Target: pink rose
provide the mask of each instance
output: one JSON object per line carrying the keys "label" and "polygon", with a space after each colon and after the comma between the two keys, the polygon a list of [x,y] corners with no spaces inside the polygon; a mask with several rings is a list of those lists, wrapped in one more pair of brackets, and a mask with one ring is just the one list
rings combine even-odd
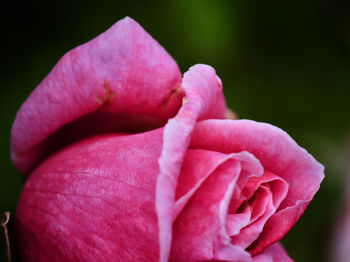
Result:
{"label": "pink rose", "polygon": [[194,65],[182,77],[175,62],[158,43],[154,40],[132,19],[125,18],[91,41],[68,52],[37,87],[19,110],[12,129],[11,151],[14,164],[27,178],[18,204],[15,221],[19,248],[24,261],[200,261],[208,260],[235,261],[292,261],[278,242],[297,221],[318,189],[324,175],[322,166],[283,131],[271,125],[247,120],[224,120],[227,111],[222,91],[221,82],[212,68],[206,65]]}

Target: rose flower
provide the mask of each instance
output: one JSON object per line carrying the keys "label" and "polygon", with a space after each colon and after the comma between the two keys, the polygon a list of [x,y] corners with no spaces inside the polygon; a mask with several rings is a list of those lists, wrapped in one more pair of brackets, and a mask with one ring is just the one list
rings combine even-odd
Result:
{"label": "rose flower", "polygon": [[13,164],[27,177],[15,213],[15,225],[18,245],[23,261],[215,261],[292,261],[278,242],[297,221],[317,191],[324,176],[322,165],[293,141],[287,133],[272,125],[246,120],[225,120],[227,110],[220,81],[212,67],[205,65],[194,65],[182,77],[176,63],[165,50],[132,19],[124,18],[98,37],[66,53],[24,103],[18,112],[12,130],[11,148]]}

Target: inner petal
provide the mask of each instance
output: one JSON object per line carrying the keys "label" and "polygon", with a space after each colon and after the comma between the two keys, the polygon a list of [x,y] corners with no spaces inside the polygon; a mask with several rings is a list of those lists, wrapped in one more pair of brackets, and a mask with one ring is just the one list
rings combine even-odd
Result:
{"label": "inner petal", "polygon": [[267,170],[264,170],[264,174],[260,177],[250,177],[244,188],[242,192],[242,198],[249,199],[253,196],[254,192],[256,192],[261,185],[261,184],[265,183],[265,185],[268,185],[272,193],[273,199],[273,203],[276,208],[277,209],[282,201],[284,200],[288,192],[288,185],[286,181],[271,172]]}
{"label": "inner petal", "polygon": [[178,200],[185,196],[198,182],[207,177],[212,172],[221,164],[228,159],[229,155],[212,151],[196,149],[187,150],[183,164],[181,168],[181,172],[179,176],[178,183],[176,190],[176,200]]}
{"label": "inner petal", "polygon": [[[262,190],[257,190],[261,192],[256,192],[251,199],[247,200],[242,205],[237,213],[228,213],[226,220],[226,229],[227,233],[231,236],[235,236],[239,234],[241,230],[250,224],[257,220],[257,218],[261,216],[265,211],[265,206],[264,201],[267,201],[266,193],[264,197]],[[237,200],[235,199],[231,199],[231,202]]]}
{"label": "inner petal", "polygon": [[[240,171],[240,164],[238,160],[229,159],[215,169],[194,193],[182,211],[176,219],[173,226],[173,242],[170,261],[193,261],[213,259],[217,250],[224,246],[230,246],[230,240],[225,231],[224,222],[227,212],[227,210],[231,195]],[[242,250],[242,254],[247,253]]]}
{"label": "inner petal", "polygon": [[230,206],[238,204],[236,203],[232,204],[232,202],[237,202],[237,199],[242,203],[235,213],[229,212],[226,221],[226,226],[227,232],[231,237],[231,243],[239,246],[243,248],[246,248],[254,242],[259,236],[263,229],[266,222],[276,211],[288,193],[288,185],[284,180],[270,172],[265,170],[263,175],[260,177],[250,177],[243,189],[240,198],[232,198]]}
{"label": "inner petal", "polygon": [[263,231],[253,245],[249,247],[252,255],[260,253],[263,249],[281,239],[291,228],[302,214],[318,189],[321,182],[324,177],[324,167],[319,163],[305,150],[296,144],[290,136],[281,130],[268,124],[255,122],[248,120],[237,120],[233,121],[225,120],[206,120],[197,124],[192,137],[190,145],[191,148],[199,148],[218,151],[223,153],[240,152],[243,150],[250,152],[259,159],[265,168],[286,181],[289,186],[287,195],[279,206],[278,210],[266,223]]}
{"label": "inner petal", "polygon": [[239,160],[241,164],[241,172],[239,178],[238,178],[232,195],[228,213],[235,214],[244,201],[248,198],[242,194],[243,189],[249,180],[253,177],[257,178],[263,176],[264,170],[259,160],[255,156],[248,152],[242,151],[243,152],[233,154],[237,160]]}
{"label": "inner petal", "polygon": [[276,209],[273,204],[272,198],[272,194],[269,188],[265,185],[261,185],[254,195],[247,204],[250,208],[251,212],[251,218],[249,224],[240,230],[239,235],[231,236],[231,242],[232,244],[241,246],[243,248],[247,248],[259,235],[263,229],[265,223],[268,219],[275,211]]}
{"label": "inner petal", "polygon": [[[176,192],[176,198],[174,216],[174,220],[190,198],[210,174],[219,166],[230,159],[237,160],[240,164],[240,172],[235,185],[231,198],[229,209],[229,213],[232,213],[232,209],[237,208],[242,204],[245,199],[241,195],[241,189],[247,182],[250,177],[257,177],[262,175],[263,169],[259,161],[251,154],[247,152],[234,153],[230,154],[225,154],[213,151],[194,149],[189,149],[186,153],[179,177]],[[235,198],[235,202],[231,200]]]}
{"label": "inner petal", "polygon": [[236,214],[228,214],[226,218],[226,231],[229,236],[231,236],[239,234],[240,230],[249,224],[251,216],[251,211],[250,206],[246,206],[249,208],[246,208],[244,212]]}

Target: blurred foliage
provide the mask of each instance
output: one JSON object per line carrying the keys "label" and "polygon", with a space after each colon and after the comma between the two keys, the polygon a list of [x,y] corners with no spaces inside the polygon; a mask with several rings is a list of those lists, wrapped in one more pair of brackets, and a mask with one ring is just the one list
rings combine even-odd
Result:
{"label": "blurred foliage", "polygon": [[194,63],[205,63],[213,66],[222,80],[228,104],[240,117],[271,123],[285,130],[302,146],[306,148],[321,162],[326,166],[326,178],[314,200],[300,220],[282,241],[294,261],[326,261],[333,223],[341,205],[346,160],[342,151],[346,135],[350,128],[349,100],[350,90],[350,2],[337,0],[277,1],[210,1],[206,0],[150,1],[76,1],[62,0],[58,1],[11,2],[0,18],[3,26],[2,40],[3,48],[1,63],[1,101],[0,160],[2,173],[0,183],[0,209],[14,211],[23,179],[11,164],[9,148],[10,129],[17,110],[31,91],[45,76],[62,55],[70,49],[91,39],[125,16],[130,16],[140,23],[150,34],[162,44],[175,59],[184,73]]}

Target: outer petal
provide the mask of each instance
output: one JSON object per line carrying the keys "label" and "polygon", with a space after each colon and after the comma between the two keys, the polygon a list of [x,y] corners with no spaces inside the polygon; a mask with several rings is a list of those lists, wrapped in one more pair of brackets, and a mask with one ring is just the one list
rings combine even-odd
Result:
{"label": "outer petal", "polygon": [[226,114],[226,107],[222,92],[221,80],[216,75],[214,69],[205,65],[195,65],[187,72],[184,75],[182,86],[186,94],[183,105],[175,118],[169,120],[164,130],[163,140],[164,142],[161,156],[159,160],[160,172],[157,180],[156,199],[156,208],[159,222],[160,240],[160,261],[167,261],[170,252],[172,231],[172,225],[174,218],[174,208],[175,194],[178,177],[185,153],[187,149],[191,134],[197,120],[211,118],[225,118]]}
{"label": "outer petal", "polygon": [[254,257],[253,260],[255,262],[293,262],[293,261],[288,255],[284,249],[281,244],[277,243],[274,244],[268,247],[260,254]]}
{"label": "outer petal", "polygon": [[27,173],[44,157],[49,153],[76,139],[99,132],[109,132],[137,126],[141,122],[144,126],[145,122],[152,126],[158,126],[170,117],[174,116],[180,106],[183,95],[179,89],[181,74],[175,62],[164,49],[133,20],[127,17],[118,22],[105,32],[87,43],[77,47],[63,56],[52,70],[30,95],[17,114],[12,130],[11,150],[13,163],[22,173]]}
{"label": "outer petal", "polygon": [[323,166],[314,159],[307,151],[300,147],[291,139],[289,135],[280,129],[268,124],[260,123],[248,120],[207,120],[197,124],[192,136],[190,148],[198,148],[216,151],[226,153],[245,151],[252,153],[262,164],[265,169],[282,178],[288,183],[289,187],[288,193],[284,201],[280,205],[277,211],[266,223],[263,231],[258,238],[250,248],[250,253],[255,254],[261,252],[264,248],[281,239],[300,217],[318,189],[320,184],[324,177]]}
{"label": "outer petal", "polygon": [[154,199],[156,178],[158,174],[158,166],[157,159],[160,154],[162,129],[140,134],[124,136],[114,135],[106,135],[88,139],[73,145],[54,155],[40,165],[31,175],[24,186],[17,209],[15,221],[19,246],[23,261],[37,261],[41,262],[54,261],[80,262],[93,261],[156,261],[158,257],[158,230]]}

